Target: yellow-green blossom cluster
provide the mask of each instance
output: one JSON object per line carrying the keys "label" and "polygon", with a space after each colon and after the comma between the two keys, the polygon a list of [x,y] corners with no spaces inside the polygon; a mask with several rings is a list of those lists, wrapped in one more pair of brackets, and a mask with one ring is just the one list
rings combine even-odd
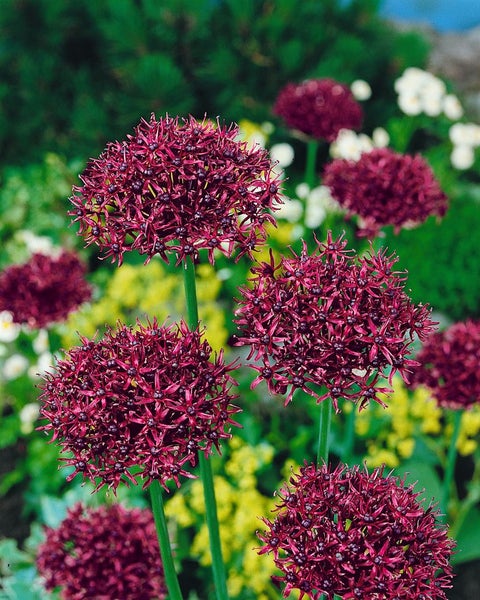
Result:
{"label": "yellow-green blossom cluster", "polygon": [[[447,447],[451,434],[451,425],[445,425],[444,413],[427,388],[419,387],[412,391],[407,390],[402,380],[395,378],[393,383],[394,393],[384,399],[389,409],[384,409],[378,404],[372,405],[358,414],[355,424],[356,435],[365,440],[367,449],[366,464],[372,468],[385,464],[390,467],[397,467],[403,461],[411,457],[414,451],[416,441],[421,435],[437,437],[443,435]],[[475,438],[480,433],[480,407],[475,407],[470,411],[466,411],[462,416],[461,427],[457,447],[460,454],[465,455],[473,453],[477,446]]]}
{"label": "yellow-green blossom cluster", "polygon": [[[274,508],[274,499],[263,495],[258,489],[258,471],[271,463],[274,453],[274,448],[265,442],[252,447],[237,437],[230,440],[229,457],[225,463],[224,474],[215,476],[214,480],[223,556],[228,572],[227,583],[230,597],[235,598],[253,597],[259,600],[268,600],[278,595],[271,583],[271,576],[275,570],[273,559],[258,555],[256,548],[260,545],[255,533],[260,526],[259,515],[267,515]],[[191,546],[191,556],[196,558],[204,566],[211,564],[207,527],[204,521],[205,507],[201,480],[194,480],[190,486],[184,485],[166,504],[166,515],[178,528],[196,527],[196,533]]]}
{"label": "yellow-green blossom cluster", "polygon": [[[106,325],[114,326],[119,319],[127,323],[133,323],[137,317],[144,318],[146,314],[151,318],[156,317],[160,323],[168,319],[174,322],[185,312],[185,300],[182,273],[169,273],[161,262],[153,259],[148,265],[133,266],[129,264],[124,264],[113,272],[99,298],[86,305],[82,309],[71,315],[62,330],[62,345],[68,348],[78,343],[78,333],[90,338],[103,330]],[[225,346],[228,335],[225,325],[225,317],[217,301],[221,285],[212,266],[207,263],[197,267],[197,293],[202,324],[206,329],[206,337],[214,350],[219,350]]]}

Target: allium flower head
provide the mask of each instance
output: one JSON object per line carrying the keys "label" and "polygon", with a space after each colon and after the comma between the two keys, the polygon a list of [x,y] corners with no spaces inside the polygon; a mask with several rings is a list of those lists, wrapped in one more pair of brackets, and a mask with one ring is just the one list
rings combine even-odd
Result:
{"label": "allium flower head", "polygon": [[[404,291],[405,277],[392,269],[398,259],[384,250],[356,260],[353,251],[345,250],[346,242],[341,237],[334,242],[329,231],[326,243],[318,243],[315,251],[309,255],[305,243],[301,254],[289,258],[283,257],[277,265],[273,259],[253,269],[252,286],[243,288],[237,318],[240,332],[237,344],[251,346],[248,358],[257,361],[250,366],[259,373],[252,387],[265,380],[271,393],[284,394],[291,387],[286,399],[287,404],[297,387],[321,401],[330,397],[337,411],[338,397],[346,397],[363,407],[371,400],[384,404],[377,394],[391,389],[376,386],[377,382],[388,377],[390,383],[397,370],[406,381],[409,368],[417,363],[406,356],[415,333],[423,340],[433,326],[428,309],[421,305],[415,306]],[[326,386],[326,392],[321,396],[314,386]]]}
{"label": "allium flower head", "polygon": [[307,80],[299,84],[289,83],[280,91],[273,108],[273,112],[284,120],[287,126],[315,139],[321,139],[331,142],[335,139],[341,129],[360,129],[363,117],[362,108],[355,99],[350,89],[346,86],[334,80],[326,78]]}
{"label": "allium flower head", "polygon": [[387,148],[376,148],[368,152],[362,153],[358,160],[336,159],[324,167],[323,183],[329,187],[333,196],[350,215],[357,215],[361,218],[359,236],[377,237],[381,226],[393,225],[396,233],[403,227],[410,227],[422,223],[430,215],[443,216],[447,209],[447,198],[426,161],[419,155],[414,156],[399,154]]}
{"label": "allium flower head", "polygon": [[480,321],[466,320],[468,321],[456,323],[443,331],[434,333],[427,339],[416,358],[421,365],[413,371],[412,385],[424,385],[430,388],[439,405],[445,408],[460,409],[469,408],[480,403]]}
{"label": "allium flower head", "polygon": [[0,311],[9,311],[13,316],[13,322],[20,324],[26,324],[32,328],[42,328],[52,323],[64,320],[68,315],[91,297],[91,287],[85,279],[86,268],[74,252],[64,251],[57,256],[49,256],[42,254],[34,254],[27,263],[20,265],[13,265],[4,270],[0,275]]}
{"label": "allium flower head", "polygon": [[[117,330],[109,330],[100,341],[91,341],[82,337],[82,345],[68,351],[64,360],[59,361],[54,372],[44,374],[41,416],[49,421],[41,429],[53,432],[53,437],[70,456],[63,461],[75,468],[68,481],[81,472],[84,478],[98,483],[97,488],[107,485],[115,490],[121,481],[136,483],[136,476],[145,480],[144,488],[157,479],[164,487],[170,478],[179,486],[179,476],[192,477],[184,467],[185,463],[196,464],[198,452],[211,453],[213,445],[219,450],[219,440],[230,437],[231,415],[239,410],[230,403],[234,397],[229,390],[233,381],[229,373],[235,365],[225,365],[222,352],[210,362],[211,349],[198,330],[190,331],[184,323],[170,326],[158,326],[155,321],[147,326],[140,324],[135,328],[119,324]],[[130,471],[135,466],[135,475]]]}
{"label": "allium flower head", "polygon": [[39,547],[37,557],[37,568],[44,581],[45,588],[50,591],[58,587],[61,589],[60,596],[63,600],[107,599],[136,600],[164,600],[167,596],[160,554],[153,517],[150,511],[145,509],[127,509],[118,504],[85,509],[80,503],[69,509],[67,516],[57,528],[46,528],[46,539]]}
{"label": "allium flower head", "polygon": [[75,195],[70,199],[76,209],[70,212],[80,224],[80,235],[84,236],[87,245],[95,244],[120,265],[125,251],[136,250],[149,259],[157,253],[168,263],[168,253],[175,252],[179,262],[187,255],[196,257],[200,248],[208,249],[210,263],[214,261],[214,249],[229,257],[238,249],[238,255],[249,254],[266,238],[265,222],[275,222],[270,212],[280,198],[278,180],[266,150],[259,147],[249,148],[246,142],[237,141],[238,130],[236,126],[226,127],[207,121],[200,122],[191,117],[180,122],[178,118],[167,117],[158,119],[152,114],[149,121],[142,119],[132,135],[122,142],[109,143],[98,159],[92,159],[80,177],[84,186],[74,187]]}
{"label": "allium flower head", "polygon": [[449,563],[454,543],[447,536],[446,528],[436,525],[436,511],[430,506],[426,508],[418,499],[419,493],[404,481],[392,476],[384,476],[381,468],[370,473],[357,467],[350,468],[340,465],[332,471],[326,466],[304,465],[298,475],[293,475],[278,495],[277,514],[273,522],[263,519],[268,530],[257,535],[265,544],[260,553],[272,552],[276,565],[284,574],[273,579],[285,584],[283,596],[288,597],[293,589],[300,590],[299,600],[303,598],[332,600],[335,594],[345,600],[365,599],[388,600],[423,600],[446,599],[445,589],[451,587],[452,569]]}

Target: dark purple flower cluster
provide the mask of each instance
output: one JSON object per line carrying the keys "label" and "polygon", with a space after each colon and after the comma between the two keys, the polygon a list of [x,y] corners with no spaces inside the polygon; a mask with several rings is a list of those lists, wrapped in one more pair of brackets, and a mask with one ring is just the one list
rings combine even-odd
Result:
{"label": "dark purple flower cluster", "polygon": [[412,380],[412,385],[424,385],[430,388],[439,406],[458,410],[470,408],[476,404],[480,404],[480,321],[466,320],[468,321],[456,323],[443,331],[432,334],[425,342],[416,358],[421,365],[414,370]]}
{"label": "dark purple flower cluster", "polygon": [[[251,286],[243,288],[236,316],[241,333],[236,344],[251,346],[248,358],[258,362],[250,366],[259,373],[252,386],[265,379],[272,393],[285,394],[291,385],[285,403],[290,401],[297,387],[321,401],[330,397],[337,411],[339,397],[347,397],[362,408],[372,400],[382,403],[377,394],[390,389],[376,387],[377,381],[388,378],[390,383],[397,370],[406,381],[409,368],[418,363],[406,357],[415,333],[423,340],[435,324],[429,319],[430,311],[423,305],[415,306],[404,291],[405,277],[391,269],[398,259],[384,250],[355,260],[354,252],[345,249],[346,241],[341,237],[334,242],[329,231],[326,243],[318,243],[315,252],[309,255],[305,244],[300,255],[282,259],[276,265],[272,256],[270,261],[252,269],[254,276]],[[315,390],[315,386],[325,386],[325,393]]]}
{"label": "dark purple flower cluster", "polygon": [[229,438],[233,414],[239,410],[230,403],[236,397],[229,392],[234,381],[229,373],[235,365],[225,365],[222,352],[210,362],[211,349],[198,330],[190,331],[184,323],[170,326],[159,326],[155,323],[144,326],[140,324],[135,328],[119,324],[116,331],[109,330],[99,342],[82,338],[83,345],[68,351],[65,359],[58,362],[55,372],[44,375],[41,416],[49,421],[41,429],[53,432],[53,437],[70,456],[63,461],[75,468],[68,481],[81,472],[84,478],[98,483],[97,488],[107,485],[115,490],[121,481],[136,483],[137,476],[145,480],[144,488],[157,479],[164,487],[170,478],[179,486],[179,476],[192,477],[184,467],[186,463],[196,464],[199,451],[209,456],[213,446],[219,450],[220,439]]}
{"label": "dark purple flower cluster", "polygon": [[73,188],[76,193],[71,199],[75,209],[70,212],[80,224],[80,235],[84,236],[87,246],[94,243],[121,265],[125,251],[136,250],[150,258],[158,253],[168,263],[168,253],[175,252],[179,263],[186,256],[196,257],[200,248],[208,249],[209,261],[213,263],[215,249],[230,257],[237,249],[239,256],[249,254],[266,238],[265,223],[274,221],[270,211],[280,199],[278,178],[266,150],[260,147],[249,149],[246,143],[237,140],[238,130],[236,126],[226,127],[205,120],[200,122],[191,117],[180,123],[178,118],[167,117],[158,119],[152,114],[149,122],[142,119],[132,135],[122,142],[109,143],[98,159],[91,160],[81,177],[84,186]]}
{"label": "dark purple flower cluster", "polygon": [[57,529],[46,528],[46,539],[39,547],[37,557],[37,568],[44,581],[45,588],[50,591],[59,587],[62,600],[112,599],[133,600],[164,600],[167,596],[153,516],[149,510],[135,509],[129,510],[118,504],[96,508],[84,508],[80,503],[69,509],[67,516]]}
{"label": "dark purple flower cluster", "polygon": [[329,142],[334,141],[341,129],[359,129],[362,123],[363,117],[362,109],[348,87],[334,80],[326,78],[307,80],[299,84],[289,83],[280,91],[273,108],[273,112],[284,120],[288,127],[295,129],[312,138],[325,140]]}
{"label": "dark purple flower cluster", "polygon": [[6,310],[12,313],[14,322],[27,325],[32,328],[40,328],[65,319],[84,302],[89,300],[92,292],[91,287],[85,279],[86,268],[74,252],[64,251],[57,256],[52,256],[41,254],[34,254],[27,263],[20,265],[13,265],[4,270],[0,275],[0,311]]}
{"label": "dark purple flower cluster", "polygon": [[275,564],[284,574],[273,579],[285,585],[283,596],[288,597],[293,589],[300,590],[299,600],[303,598],[332,600],[335,594],[343,600],[424,600],[447,599],[444,590],[451,587],[452,571],[449,561],[455,543],[447,537],[446,528],[436,524],[437,513],[431,506],[424,508],[412,486],[391,475],[384,477],[382,470],[377,469],[371,474],[356,467],[350,468],[340,465],[333,471],[327,466],[305,465],[280,492],[274,521],[263,519],[268,530],[257,535],[265,544],[260,553],[273,553]]}
{"label": "dark purple flower cluster", "polygon": [[443,216],[447,210],[448,202],[446,197],[427,162],[420,155],[412,156],[398,153],[386,148],[378,148],[362,154],[358,161],[342,159],[337,159],[326,165],[323,174],[323,183],[330,188],[331,194],[347,212],[348,216],[359,215],[359,236],[376,237],[381,227],[387,225],[393,225],[397,234],[402,227],[412,227],[424,222],[429,215]]}

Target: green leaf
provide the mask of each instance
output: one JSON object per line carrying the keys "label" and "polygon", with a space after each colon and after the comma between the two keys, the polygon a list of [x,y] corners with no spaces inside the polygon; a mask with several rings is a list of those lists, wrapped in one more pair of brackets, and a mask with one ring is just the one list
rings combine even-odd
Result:
{"label": "green leaf", "polygon": [[428,502],[437,502],[441,497],[442,491],[441,482],[436,472],[433,467],[427,464],[409,461],[402,464],[399,468],[395,470],[395,474],[401,477],[404,475],[407,484],[415,484],[415,490],[420,493],[419,499],[424,499]]}
{"label": "green leaf", "polygon": [[455,565],[469,561],[480,557],[480,542],[479,538],[480,526],[480,510],[474,507],[469,512],[461,528],[457,537],[457,546],[451,562]]}

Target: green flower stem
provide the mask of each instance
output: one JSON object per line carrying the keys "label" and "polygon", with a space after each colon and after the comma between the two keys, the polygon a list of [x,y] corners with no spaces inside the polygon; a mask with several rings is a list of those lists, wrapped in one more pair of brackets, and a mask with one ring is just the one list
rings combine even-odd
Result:
{"label": "green flower stem", "polygon": [[305,172],[305,181],[311,190],[315,187],[317,182],[316,175],[316,161],[319,145],[318,140],[309,140],[307,143],[307,150]]}
{"label": "green flower stem", "polygon": [[165,580],[169,595],[169,600],[183,600],[183,598],[179,584],[172,556],[169,536],[165,517],[161,486],[158,481],[153,481],[149,488],[152,507],[162,560]]}
{"label": "green flower stem", "polygon": [[457,453],[457,449],[456,447],[460,430],[462,416],[463,412],[462,410],[454,410],[454,427],[448,452],[442,488],[442,497],[440,507],[443,521],[447,522],[448,512],[448,507],[451,489],[455,468]]}
{"label": "green flower stem", "polygon": [[342,461],[344,464],[348,464],[351,462],[353,455],[355,432],[356,410],[356,405],[352,405],[350,412],[346,414],[345,427],[344,443],[343,444]]}
{"label": "green flower stem", "polygon": [[[211,462],[206,458],[202,452],[199,452],[199,461],[205,501],[207,526],[209,531],[209,537],[213,575],[217,600],[228,600],[228,595],[226,581],[226,573],[222,555],[216,502]],[[192,259],[186,258],[183,263],[184,273],[184,283],[187,308],[188,324],[191,329],[197,329],[199,320],[198,317],[198,306],[196,293],[195,274],[195,267]]]}
{"label": "green flower stem", "polygon": [[323,462],[328,463],[329,449],[329,440],[332,409],[332,404],[329,398],[321,402],[319,408],[319,431],[317,457],[317,465],[321,465]]}

